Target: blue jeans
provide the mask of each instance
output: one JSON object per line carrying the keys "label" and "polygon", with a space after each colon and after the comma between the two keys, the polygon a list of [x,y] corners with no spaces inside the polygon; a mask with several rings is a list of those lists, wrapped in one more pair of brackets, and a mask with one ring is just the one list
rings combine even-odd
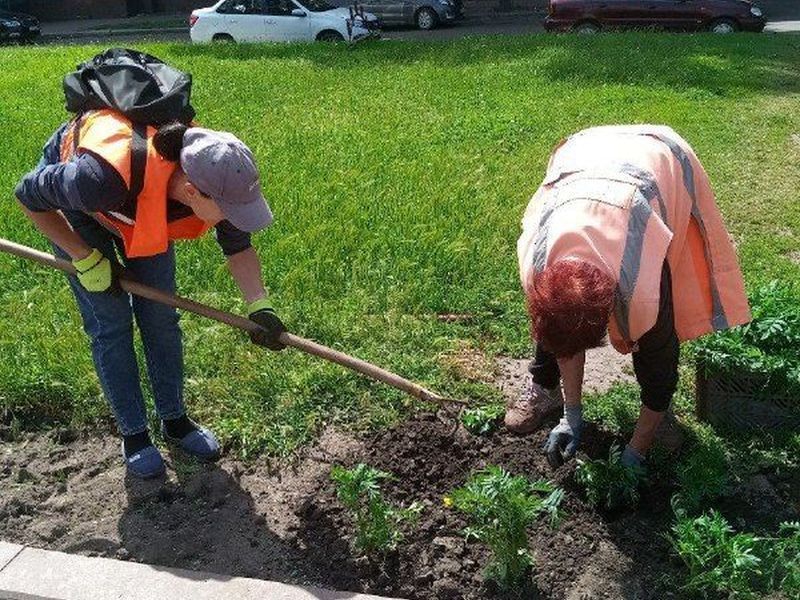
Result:
{"label": "blue jeans", "polygon": [[[161,419],[174,419],[186,414],[183,399],[183,363],[182,338],[177,311],[173,308],[126,293],[115,295],[108,292],[96,293],[86,291],[75,276],[69,276],[69,284],[76,298],[86,332],[90,339],[94,363],[101,385],[114,413],[119,429],[124,436],[147,431],[147,420],[133,338],[133,317],[138,326],[143,344],[147,368],[157,411]],[[90,216],[82,212],[62,211],[73,228],[88,245],[97,249],[110,260],[118,262],[116,248],[125,266],[138,282],[172,293],[175,293],[175,252],[171,243],[166,252],[155,256],[131,259],[125,258],[121,239],[111,233]],[[64,251],[54,246],[56,254],[63,258],[70,259]]]}

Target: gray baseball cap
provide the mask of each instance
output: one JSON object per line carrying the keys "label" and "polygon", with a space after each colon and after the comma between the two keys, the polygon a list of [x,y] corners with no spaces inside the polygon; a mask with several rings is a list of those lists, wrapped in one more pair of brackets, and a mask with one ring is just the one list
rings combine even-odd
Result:
{"label": "gray baseball cap", "polygon": [[185,133],[180,158],[180,163],[190,182],[203,193],[213,198],[229,222],[242,231],[253,232],[263,229],[272,223],[273,215],[260,188],[259,173],[252,152],[242,141],[232,134],[192,126]]}

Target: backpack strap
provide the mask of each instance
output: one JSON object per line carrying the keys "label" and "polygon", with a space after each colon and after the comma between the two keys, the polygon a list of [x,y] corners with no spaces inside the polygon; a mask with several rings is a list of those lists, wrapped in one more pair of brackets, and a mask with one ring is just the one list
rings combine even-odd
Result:
{"label": "backpack strap", "polygon": [[132,128],[131,151],[131,161],[130,182],[127,202],[133,205],[141,192],[143,188],[145,171],[147,158],[147,126],[139,123],[134,123]]}

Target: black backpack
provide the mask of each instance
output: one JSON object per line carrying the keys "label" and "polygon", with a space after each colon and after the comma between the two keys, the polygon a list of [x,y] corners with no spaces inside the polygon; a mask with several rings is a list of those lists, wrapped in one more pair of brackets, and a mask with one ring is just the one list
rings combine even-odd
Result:
{"label": "black backpack", "polygon": [[[132,121],[134,133],[132,143],[129,200],[135,200],[141,191],[143,184],[147,148],[146,129],[148,125],[158,126],[169,122],[178,121],[188,124],[195,115],[190,99],[192,80],[191,75],[171,67],[156,57],[134,50],[119,48],[112,48],[77,66],[77,70],[66,75],[63,82],[67,110],[77,114],[77,120],[86,111],[101,109],[111,109],[122,114]],[[76,148],[79,141],[76,135],[74,140]]]}
{"label": "black backpack", "polygon": [[189,123],[196,114],[190,103],[192,76],[172,67],[155,57],[135,50],[112,48],[79,65],[76,71],[65,76],[63,83],[67,110],[79,114],[86,111],[106,108],[115,110],[129,118],[132,122],[147,125],[160,125],[172,121]]}

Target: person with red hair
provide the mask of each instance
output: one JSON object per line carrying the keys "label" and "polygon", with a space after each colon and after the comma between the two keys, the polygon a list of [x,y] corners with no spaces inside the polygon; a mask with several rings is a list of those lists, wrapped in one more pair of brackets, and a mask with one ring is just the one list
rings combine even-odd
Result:
{"label": "person with red hair", "polygon": [[586,350],[604,345],[607,335],[618,352],[632,353],[634,371],[641,388],[642,407],[633,435],[622,456],[623,464],[641,466],[660,428],[678,382],[679,343],[702,335],[749,322],[750,314],[735,250],[719,213],[707,174],[688,143],[667,126],[602,126],[579,132],[563,142],[552,155],[544,181],[528,205],[518,246],[519,265],[536,351],[524,393],[506,412],[506,428],[521,435],[538,429],[546,418],[563,410],[563,416],[548,437],[544,450],[554,468],[576,454],[583,426],[581,398]]}

